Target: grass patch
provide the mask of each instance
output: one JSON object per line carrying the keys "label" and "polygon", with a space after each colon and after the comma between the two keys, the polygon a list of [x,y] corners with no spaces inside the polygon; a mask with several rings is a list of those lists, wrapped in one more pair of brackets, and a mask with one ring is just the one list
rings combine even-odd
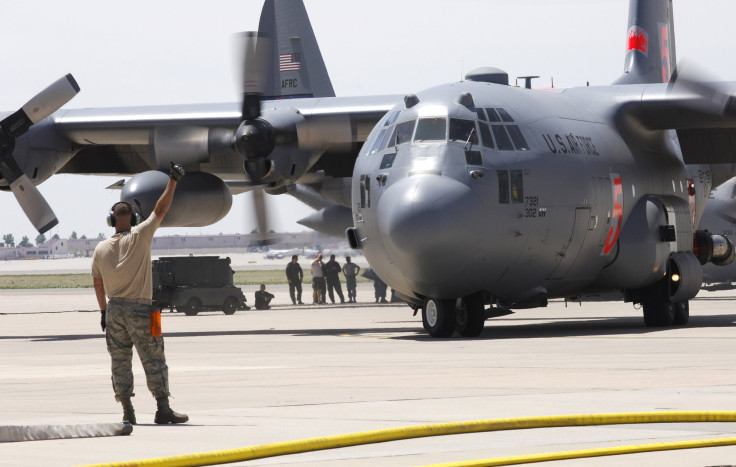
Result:
{"label": "grass patch", "polygon": [[4,275],[0,276],[0,289],[36,289],[59,288],[89,288],[93,287],[93,277],[89,274],[46,274],[42,275]]}
{"label": "grass patch", "polygon": [[[37,289],[60,288],[90,288],[94,286],[91,274],[45,274],[43,275],[0,275],[0,289]],[[235,285],[258,285],[262,283],[269,285],[275,285],[287,283],[284,271],[280,270],[255,270],[235,271],[234,278]],[[306,270],[304,276],[304,284],[311,284],[311,272]],[[361,283],[370,281],[358,275],[357,282]],[[344,276],[340,276],[341,282],[344,286]]]}

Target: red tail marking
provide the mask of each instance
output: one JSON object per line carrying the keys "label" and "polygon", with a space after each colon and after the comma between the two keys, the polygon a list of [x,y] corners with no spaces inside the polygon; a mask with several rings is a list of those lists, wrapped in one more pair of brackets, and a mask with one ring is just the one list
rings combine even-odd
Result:
{"label": "red tail marking", "polygon": [[634,50],[638,50],[646,55],[648,54],[648,35],[647,31],[642,28],[636,26],[632,26],[629,30],[628,35],[627,48],[627,52]]}

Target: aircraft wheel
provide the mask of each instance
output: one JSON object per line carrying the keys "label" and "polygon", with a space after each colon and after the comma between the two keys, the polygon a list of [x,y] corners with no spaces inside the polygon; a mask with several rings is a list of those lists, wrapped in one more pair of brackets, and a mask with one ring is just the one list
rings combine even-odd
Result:
{"label": "aircraft wheel", "polygon": [[422,311],[422,317],[425,330],[433,337],[449,337],[453,334],[456,324],[456,312],[454,300],[426,299]]}
{"label": "aircraft wheel", "polygon": [[190,316],[194,316],[198,314],[202,309],[202,303],[200,299],[196,297],[191,297],[188,301],[185,307],[184,311],[186,315]]}
{"label": "aircraft wheel", "polygon": [[456,329],[461,336],[466,337],[477,337],[482,333],[485,320],[485,312],[481,294],[473,294],[464,299],[465,308],[457,311],[457,318]]}
{"label": "aircraft wheel", "polygon": [[670,326],[674,323],[675,305],[667,300],[648,299],[643,304],[644,321],[646,326],[651,327],[661,327]]}
{"label": "aircraft wheel", "polygon": [[674,315],[673,324],[678,325],[685,325],[689,320],[689,301],[681,301],[674,304]]}
{"label": "aircraft wheel", "polygon": [[234,314],[238,306],[238,300],[234,297],[231,296],[226,298],[223,305],[223,310],[224,314],[229,315],[230,315]]}

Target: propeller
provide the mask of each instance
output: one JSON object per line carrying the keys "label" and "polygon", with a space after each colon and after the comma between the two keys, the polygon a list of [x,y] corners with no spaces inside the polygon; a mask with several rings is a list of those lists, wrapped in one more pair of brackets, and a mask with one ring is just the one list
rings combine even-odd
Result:
{"label": "propeller", "polygon": [[272,40],[257,33],[250,30],[239,35],[243,60],[242,86],[243,92],[242,118],[234,139],[234,146],[245,158],[244,168],[255,185],[261,184],[271,169],[271,163],[268,159],[276,144],[275,130],[269,122],[261,118],[261,101],[269,73],[269,64],[272,48]]}
{"label": "propeller", "polygon": [[0,174],[9,184],[10,188],[24,212],[36,229],[42,234],[58,224],[55,214],[40,192],[20,167],[13,156],[16,139],[28,131],[31,126],[47,117],[64,105],[81,90],[71,74],[67,74],[53,83],[35,96],[17,111],[0,122]]}
{"label": "propeller", "polygon": [[[243,60],[242,79],[243,102],[241,123],[235,133],[233,145],[244,158],[244,169],[254,185],[262,185],[272,168],[272,164],[268,157],[276,146],[276,133],[272,125],[261,117],[261,102],[269,74],[269,65],[272,53],[272,40],[251,30],[237,35],[240,47],[240,56]],[[257,189],[253,191],[254,199],[254,206],[261,243],[267,243],[266,238],[269,231],[267,210],[263,190]]]}
{"label": "propeller", "polygon": [[732,96],[728,91],[720,87],[715,77],[709,75],[701,68],[688,62],[680,62],[677,67],[670,81],[669,88],[670,93],[694,96],[698,98],[690,105],[694,108],[717,115],[736,116],[736,97]]}

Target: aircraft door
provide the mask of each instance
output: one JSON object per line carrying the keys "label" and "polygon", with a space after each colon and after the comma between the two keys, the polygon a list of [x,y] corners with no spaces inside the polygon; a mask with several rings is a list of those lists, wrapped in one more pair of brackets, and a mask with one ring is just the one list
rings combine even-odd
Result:
{"label": "aircraft door", "polygon": [[591,208],[575,208],[575,219],[571,234],[568,242],[560,253],[563,257],[548,279],[563,279],[575,262],[582,248],[589,229]]}

